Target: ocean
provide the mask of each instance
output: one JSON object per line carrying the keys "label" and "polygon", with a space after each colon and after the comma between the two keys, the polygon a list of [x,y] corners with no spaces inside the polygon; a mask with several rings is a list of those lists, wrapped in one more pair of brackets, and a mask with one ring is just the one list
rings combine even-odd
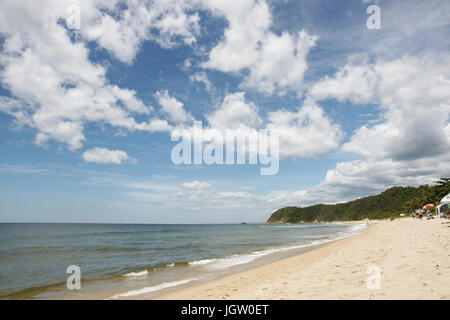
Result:
{"label": "ocean", "polygon": [[[0,225],[0,299],[142,299],[175,288],[213,279],[222,275],[297,254],[333,240],[346,237],[362,231],[366,226],[362,224],[324,223],[291,225],[241,224],[208,225],[102,224],[22,224],[6,223]],[[67,279],[71,274],[65,273],[71,264],[80,267],[81,290],[69,290],[66,284]]]}

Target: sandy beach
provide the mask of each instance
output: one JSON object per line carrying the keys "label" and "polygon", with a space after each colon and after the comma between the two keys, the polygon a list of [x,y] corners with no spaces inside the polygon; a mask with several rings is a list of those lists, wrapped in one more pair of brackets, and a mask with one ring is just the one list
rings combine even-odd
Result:
{"label": "sandy beach", "polygon": [[[392,221],[370,221],[368,229],[361,234],[333,242],[311,251],[296,256],[225,276],[216,280],[180,289],[153,297],[152,299],[450,299],[450,223],[442,219],[426,220],[414,220],[409,217]],[[379,284],[376,279],[377,270],[381,271]]]}

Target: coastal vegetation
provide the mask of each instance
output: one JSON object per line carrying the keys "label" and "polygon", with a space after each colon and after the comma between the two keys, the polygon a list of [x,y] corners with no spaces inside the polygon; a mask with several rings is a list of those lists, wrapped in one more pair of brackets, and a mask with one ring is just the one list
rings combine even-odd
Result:
{"label": "coastal vegetation", "polygon": [[450,193],[450,178],[442,178],[436,182],[433,186],[425,185],[419,187],[419,191],[417,196],[404,204],[405,209],[413,210],[418,208],[422,208],[426,204],[436,204],[445,196]]}
{"label": "coastal vegetation", "polygon": [[416,209],[421,208],[425,205],[431,203],[435,204],[447,194],[450,193],[450,178],[442,178],[433,185],[425,185],[417,187],[393,187],[386,190],[380,194],[366,197],[344,203],[334,204],[336,205],[321,204],[305,207],[288,207],[282,208],[274,212],[267,221],[269,223],[295,223],[319,221],[347,221],[369,219],[384,219],[397,217],[402,213],[407,214]]}

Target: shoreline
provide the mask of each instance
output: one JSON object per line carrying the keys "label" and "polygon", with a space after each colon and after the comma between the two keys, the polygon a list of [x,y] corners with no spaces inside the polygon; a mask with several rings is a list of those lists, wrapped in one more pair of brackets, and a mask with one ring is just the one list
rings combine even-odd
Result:
{"label": "shoreline", "polygon": [[[171,294],[176,294],[177,292],[205,285],[211,284],[215,282],[237,274],[248,272],[259,269],[272,264],[276,264],[282,261],[295,258],[314,251],[319,250],[324,247],[344,240],[356,237],[368,231],[369,229],[369,221],[332,221],[328,222],[314,222],[320,224],[336,224],[357,225],[364,226],[363,230],[356,233],[349,233],[340,238],[329,239],[327,242],[306,245],[296,253],[281,257],[272,256],[266,257],[266,261],[255,261],[239,266],[233,271],[227,273],[216,275],[215,277],[208,279],[202,279],[173,288],[169,288],[161,290],[158,292],[146,297],[141,297],[147,300],[177,300],[178,298],[173,298]],[[304,223],[286,224],[282,225],[301,225]],[[186,298],[179,298],[183,300]]]}
{"label": "shoreline", "polygon": [[[450,299],[450,256],[446,247],[450,239],[448,227],[444,220],[438,219],[427,221],[404,218],[393,220],[373,220],[368,222],[368,228],[359,234],[329,242],[297,255],[232,273],[207,282],[190,284],[181,288],[159,293],[149,298],[157,300],[206,299],[233,299],[237,300],[282,299]],[[380,288],[369,289],[367,285],[374,267],[380,270]]]}
{"label": "shoreline", "polygon": [[[243,258],[250,257],[249,261],[232,264],[227,267],[212,268],[204,270],[205,276],[200,276],[170,280],[151,287],[147,287],[120,294],[116,294],[112,299],[136,299],[143,300],[152,299],[157,296],[190,287],[212,282],[227,276],[262,266],[285,259],[300,255],[310,251],[316,250],[324,245],[354,236],[359,234],[367,229],[367,222],[324,222],[322,224],[345,225],[350,227],[348,230],[318,238],[312,241],[299,244],[283,246],[276,248],[267,248],[258,250],[253,252],[237,254],[220,258],[204,259],[189,264],[208,265],[219,260],[227,260],[234,256]],[[315,223],[316,225],[322,223]]]}

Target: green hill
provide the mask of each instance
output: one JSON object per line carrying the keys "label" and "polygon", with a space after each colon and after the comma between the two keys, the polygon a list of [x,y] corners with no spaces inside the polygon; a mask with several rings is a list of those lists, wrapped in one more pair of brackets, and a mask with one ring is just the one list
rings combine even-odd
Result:
{"label": "green hill", "polygon": [[408,213],[409,212],[405,205],[418,197],[423,187],[416,188],[414,187],[393,187],[385,191],[378,195],[366,197],[356,200],[344,203],[333,205],[328,205],[320,204],[302,208],[298,207],[286,207],[278,210],[271,215],[267,222],[270,223],[294,223],[318,221],[339,221],[362,220],[366,218],[373,219],[382,219],[397,216],[401,213]]}

